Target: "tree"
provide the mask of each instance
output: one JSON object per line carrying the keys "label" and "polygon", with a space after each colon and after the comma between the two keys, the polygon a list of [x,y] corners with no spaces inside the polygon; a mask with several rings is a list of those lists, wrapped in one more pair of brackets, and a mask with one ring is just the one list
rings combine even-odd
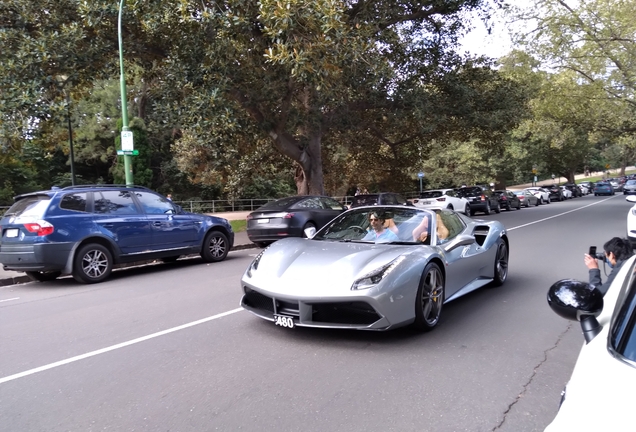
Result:
{"label": "tree", "polygon": [[613,136],[616,142],[632,142],[631,136],[636,132],[635,110],[636,70],[636,23],[633,18],[636,2],[632,0],[619,1],[611,0],[584,0],[573,2],[562,0],[536,0],[532,7],[514,12],[517,18],[535,23],[534,31],[518,33],[516,40],[530,54],[536,58],[547,68],[564,73],[569,72],[575,76],[578,83],[593,91],[586,92],[590,97],[579,99],[584,111],[590,111],[584,106],[590,104],[598,105],[595,116],[589,119],[588,123],[595,130]]}

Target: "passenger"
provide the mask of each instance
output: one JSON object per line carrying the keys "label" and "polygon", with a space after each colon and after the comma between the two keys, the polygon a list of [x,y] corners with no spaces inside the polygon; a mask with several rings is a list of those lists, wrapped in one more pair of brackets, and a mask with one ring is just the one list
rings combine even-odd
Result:
{"label": "passenger", "polygon": [[429,233],[428,231],[429,227],[429,220],[428,216],[424,216],[420,224],[413,230],[412,235],[414,241],[423,243],[427,241]]}
{"label": "passenger", "polygon": [[607,292],[614,279],[620,270],[625,261],[632,256],[633,252],[630,242],[626,239],[622,239],[618,237],[614,237],[604,244],[603,248],[605,253],[605,260],[612,270],[604,284],[602,283],[601,276],[596,257],[592,257],[590,254],[585,254],[584,261],[589,270],[589,284],[600,290],[603,295]]}
{"label": "passenger", "polygon": [[374,241],[378,243],[396,241],[400,240],[395,233],[389,229],[385,229],[384,224],[386,219],[384,217],[380,217],[377,212],[371,212],[369,215],[369,220],[372,230],[368,232],[366,236],[361,240],[366,241]]}

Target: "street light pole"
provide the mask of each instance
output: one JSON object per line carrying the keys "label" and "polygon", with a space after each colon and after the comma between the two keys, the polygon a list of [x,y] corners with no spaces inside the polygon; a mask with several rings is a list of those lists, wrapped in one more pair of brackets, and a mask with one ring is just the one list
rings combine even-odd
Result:
{"label": "street light pole", "polygon": [[[120,3],[118,19],[118,37],[119,45],[120,67],[120,80],[121,94],[122,116],[122,132],[126,132],[130,131],[128,124],[127,101],[127,97],[124,67],[123,54],[122,31],[122,12],[125,0],[120,0]],[[133,185],[132,156],[127,154],[124,154],[125,181],[127,186]]]}

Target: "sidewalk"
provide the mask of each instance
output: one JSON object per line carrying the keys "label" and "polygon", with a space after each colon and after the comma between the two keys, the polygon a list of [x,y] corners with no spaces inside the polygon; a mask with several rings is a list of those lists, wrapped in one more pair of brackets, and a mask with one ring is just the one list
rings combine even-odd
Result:
{"label": "sidewalk", "polygon": [[[6,271],[0,266],[0,287],[12,285],[20,283],[30,282],[32,281],[24,272]],[[257,247],[248,238],[247,233],[245,231],[241,232],[235,233],[235,239],[232,251],[254,248]],[[226,214],[229,216],[220,216],[225,217],[229,220],[233,220],[244,219],[237,213],[246,214],[250,212],[235,212],[238,214]],[[236,219],[229,219],[234,218]]]}

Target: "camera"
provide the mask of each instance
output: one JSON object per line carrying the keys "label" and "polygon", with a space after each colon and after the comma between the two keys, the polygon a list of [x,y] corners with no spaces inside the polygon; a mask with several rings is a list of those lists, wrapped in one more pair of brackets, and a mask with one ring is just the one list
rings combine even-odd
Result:
{"label": "camera", "polygon": [[598,260],[605,260],[605,254],[603,253],[597,253],[597,249],[596,246],[590,246],[588,254],[594,258],[595,258]]}

